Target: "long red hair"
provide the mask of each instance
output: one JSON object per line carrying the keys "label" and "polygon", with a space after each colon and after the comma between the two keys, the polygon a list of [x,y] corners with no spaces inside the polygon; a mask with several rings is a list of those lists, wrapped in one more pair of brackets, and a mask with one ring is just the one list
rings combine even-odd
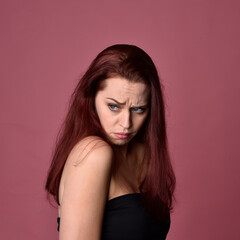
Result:
{"label": "long red hair", "polygon": [[108,78],[116,76],[120,76],[131,81],[147,83],[151,90],[150,109],[149,114],[145,122],[137,136],[138,140],[145,144],[145,155],[148,161],[148,168],[146,176],[141,184],[140,189],[145,195],[148,206],[151,206],[152,210],[160,206],[159,201],[164,202],[168,210],[172,208],[173,193],[175,188],[175,177],[170,160],[167,144],[164,103],[162,89],[156,67],[150,57],[141,49],[135,46],[123,44],[121,45],[114,45],[107,48],[97,55],[86,72],[77,85],[72,95],[69,108],[68,113],[58,136],[56,146],[51,165],[49,170],[45,188],[55,199],[59,205],[58,193],[60,181],[63,169],[68,156],[75,144],[85,137],[92,135],[99,136],[108,142],[105,136],[94,107],[95,96],[100,87],[100,82]]}

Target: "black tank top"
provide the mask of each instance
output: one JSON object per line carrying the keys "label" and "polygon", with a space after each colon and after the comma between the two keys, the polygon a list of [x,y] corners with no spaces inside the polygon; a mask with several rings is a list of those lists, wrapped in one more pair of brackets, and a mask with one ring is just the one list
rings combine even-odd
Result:
{"label": "black tank top", "polygon": [[[132,193],[120,196],[107,201],[105,209],[102,230],[102,235],[101,240],[164,240],[169,230],[170,224],[170,215],[168,214],[163,220],[159,221],[156,220],[146,211],[142,201],[140,193]],[[60,218],[58,218],[58,224],[60,224]]]}

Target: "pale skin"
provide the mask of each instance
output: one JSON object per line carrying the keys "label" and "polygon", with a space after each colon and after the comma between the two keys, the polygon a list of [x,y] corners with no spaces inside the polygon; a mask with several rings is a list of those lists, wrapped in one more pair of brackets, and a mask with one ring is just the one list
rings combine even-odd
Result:
{"label": "pale skin", "polygon": [[[145,162],[143,170],[140,175],[139,168],[140,164],[144,161],[143,156],[144,146],[135,140],[133,147],[129,150],[129,144],[140,129],[148,115],[149,109],[149,97],[150,91],[147,85],[141,82],[131,82],[126,79],[119,77],[115,77],[104,80],[104,88],[98,91],[95,98],[95,108],[103,128],[107,137],[114,146],[115,151],[105,142],[101,138],[94,136],[90,136],[80,141],[72,150],[66,162],[60,183],[59,196],[60,205],[59,208],[59,216],[61,217],[60,236],[60,240],[65,240],[69,239],[74,240],[84,239],[91,240],[101,240],[101,229],[106,201],[125,194],[139,192],[139,184],[146,171],[147,166]],[[113,171],[115,168],[117,162],[118,164],[117,172]]]}

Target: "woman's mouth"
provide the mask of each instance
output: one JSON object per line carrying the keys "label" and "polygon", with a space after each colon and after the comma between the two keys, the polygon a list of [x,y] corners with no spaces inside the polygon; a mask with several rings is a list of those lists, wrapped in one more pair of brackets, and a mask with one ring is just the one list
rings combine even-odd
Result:
{"label": "woman's mouth", "polygon": [[130,134],[128,133],[114,133],[115,136],[120,139],[127,139],[128,138]]}

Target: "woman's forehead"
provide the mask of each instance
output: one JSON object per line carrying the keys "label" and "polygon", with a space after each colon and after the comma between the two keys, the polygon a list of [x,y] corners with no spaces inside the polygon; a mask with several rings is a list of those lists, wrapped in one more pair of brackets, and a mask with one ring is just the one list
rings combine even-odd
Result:
{"label": "woman's forehead", "polygon": [[115,97],[123,100],[129,98],[132,100],[139,102],[145,101],[148,99],[150,92],[149,86],[146,84],[142,82],[133,82],[121,77],[113,77],[115,78],[110,78],[103,80],[103,88],[100,88],[99,94],[104,95],[108,95],[110,98]]}

